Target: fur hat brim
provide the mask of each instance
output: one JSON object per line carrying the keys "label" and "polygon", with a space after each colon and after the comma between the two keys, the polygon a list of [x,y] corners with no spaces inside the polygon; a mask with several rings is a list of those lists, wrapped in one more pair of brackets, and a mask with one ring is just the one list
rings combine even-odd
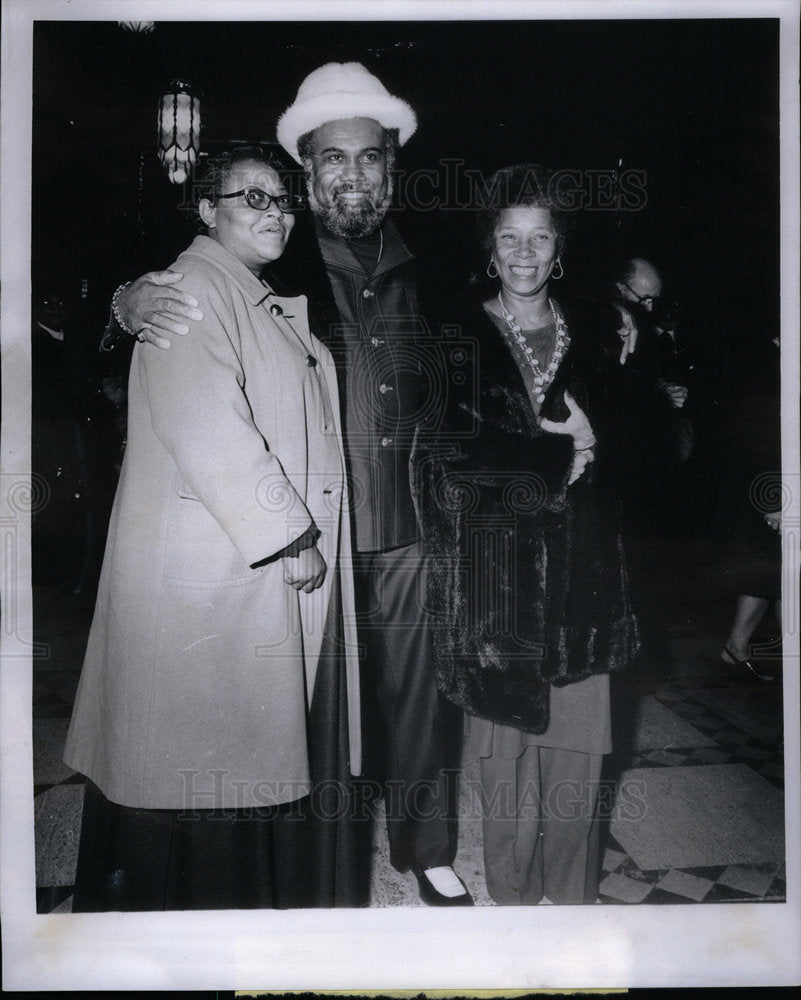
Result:
{"label": "fur hat brim", "polygon": [[401,99],[388,94],[330,93],[291,105],[278,120],[276,131],[278,142],[296,162],[301,163],[297,142],[301,136],[328,122],[354,118],[369,118],[379,122],[385,129],[394,128],[399,129],[399,142],[401,146],[414,134],[417,126],[416,116],[410,105]]}

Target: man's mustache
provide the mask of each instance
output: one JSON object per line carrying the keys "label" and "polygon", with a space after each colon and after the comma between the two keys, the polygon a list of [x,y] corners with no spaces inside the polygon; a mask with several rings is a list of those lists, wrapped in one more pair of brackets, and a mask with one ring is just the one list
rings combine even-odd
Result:
{"label": "man's mustache", "polygon": [[334,196],[346,193],[362,193],[371,196],[372,192],[371,188],[351,183],[342,183],[332,190]]}

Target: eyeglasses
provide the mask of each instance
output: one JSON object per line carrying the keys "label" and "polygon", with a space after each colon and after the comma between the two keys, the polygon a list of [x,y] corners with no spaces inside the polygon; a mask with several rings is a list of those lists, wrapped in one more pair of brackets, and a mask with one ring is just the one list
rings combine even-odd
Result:
{"label": "eyeglasses", "polygon": [[637,293],[625,282],[621,282],[631,293],[637,301],[639,303],[645,306],[651,305],[652,307],[655,302],[659,300],[661,294],[646,296],[642,296]]}
{"label": "eyeglasses", "polygon": [[238,191],[226,194],[218,194],[216,199],[224,199],[244,196],[249,207],[258,211],[266,211],[274,203],[282,213],[292,213],[300,207],[300,200],[287,194],[272,195],[256,187],[248,187]]}

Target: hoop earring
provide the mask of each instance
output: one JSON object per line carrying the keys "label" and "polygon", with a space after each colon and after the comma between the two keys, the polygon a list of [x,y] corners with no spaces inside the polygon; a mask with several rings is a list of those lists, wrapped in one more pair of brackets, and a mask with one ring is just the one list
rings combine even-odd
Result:
{"label": "hoop earring", "polygon": [[[560,280],[564,275],[564,269],[560,257],[557,258],[554,269],[550,277],[554,280]],[[557,275],[555,273],[555,267],[558,266],[561,272]]]}
{"label": "hoop earring", "polygon": [[[497,267],[493,258],[491,258],[489,263],[486,269],[487,276],[492,279],[496,278],[498,276],[498,272]],[[494,268],[494,273],[490,271],[490,267]]]}

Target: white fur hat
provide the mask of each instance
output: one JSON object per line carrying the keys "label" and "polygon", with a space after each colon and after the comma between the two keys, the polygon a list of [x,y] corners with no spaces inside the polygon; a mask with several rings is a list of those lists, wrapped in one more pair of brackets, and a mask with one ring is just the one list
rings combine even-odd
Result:
{"label": "white fur hat", "polygon": [[350,118],[361,117],[374,119],[384,127],[399,129],[399,141],[402,146],[416,130],[417,123],[414,111],[406,102],[388,93],[382,83],[361,64],[356,62],[342,63],[331,62],[311,72],[300,85],[295,102],[279,118],[276,129],[278,142],[295,161],[301,162],[297,146],[299,137],[327,122]]}

